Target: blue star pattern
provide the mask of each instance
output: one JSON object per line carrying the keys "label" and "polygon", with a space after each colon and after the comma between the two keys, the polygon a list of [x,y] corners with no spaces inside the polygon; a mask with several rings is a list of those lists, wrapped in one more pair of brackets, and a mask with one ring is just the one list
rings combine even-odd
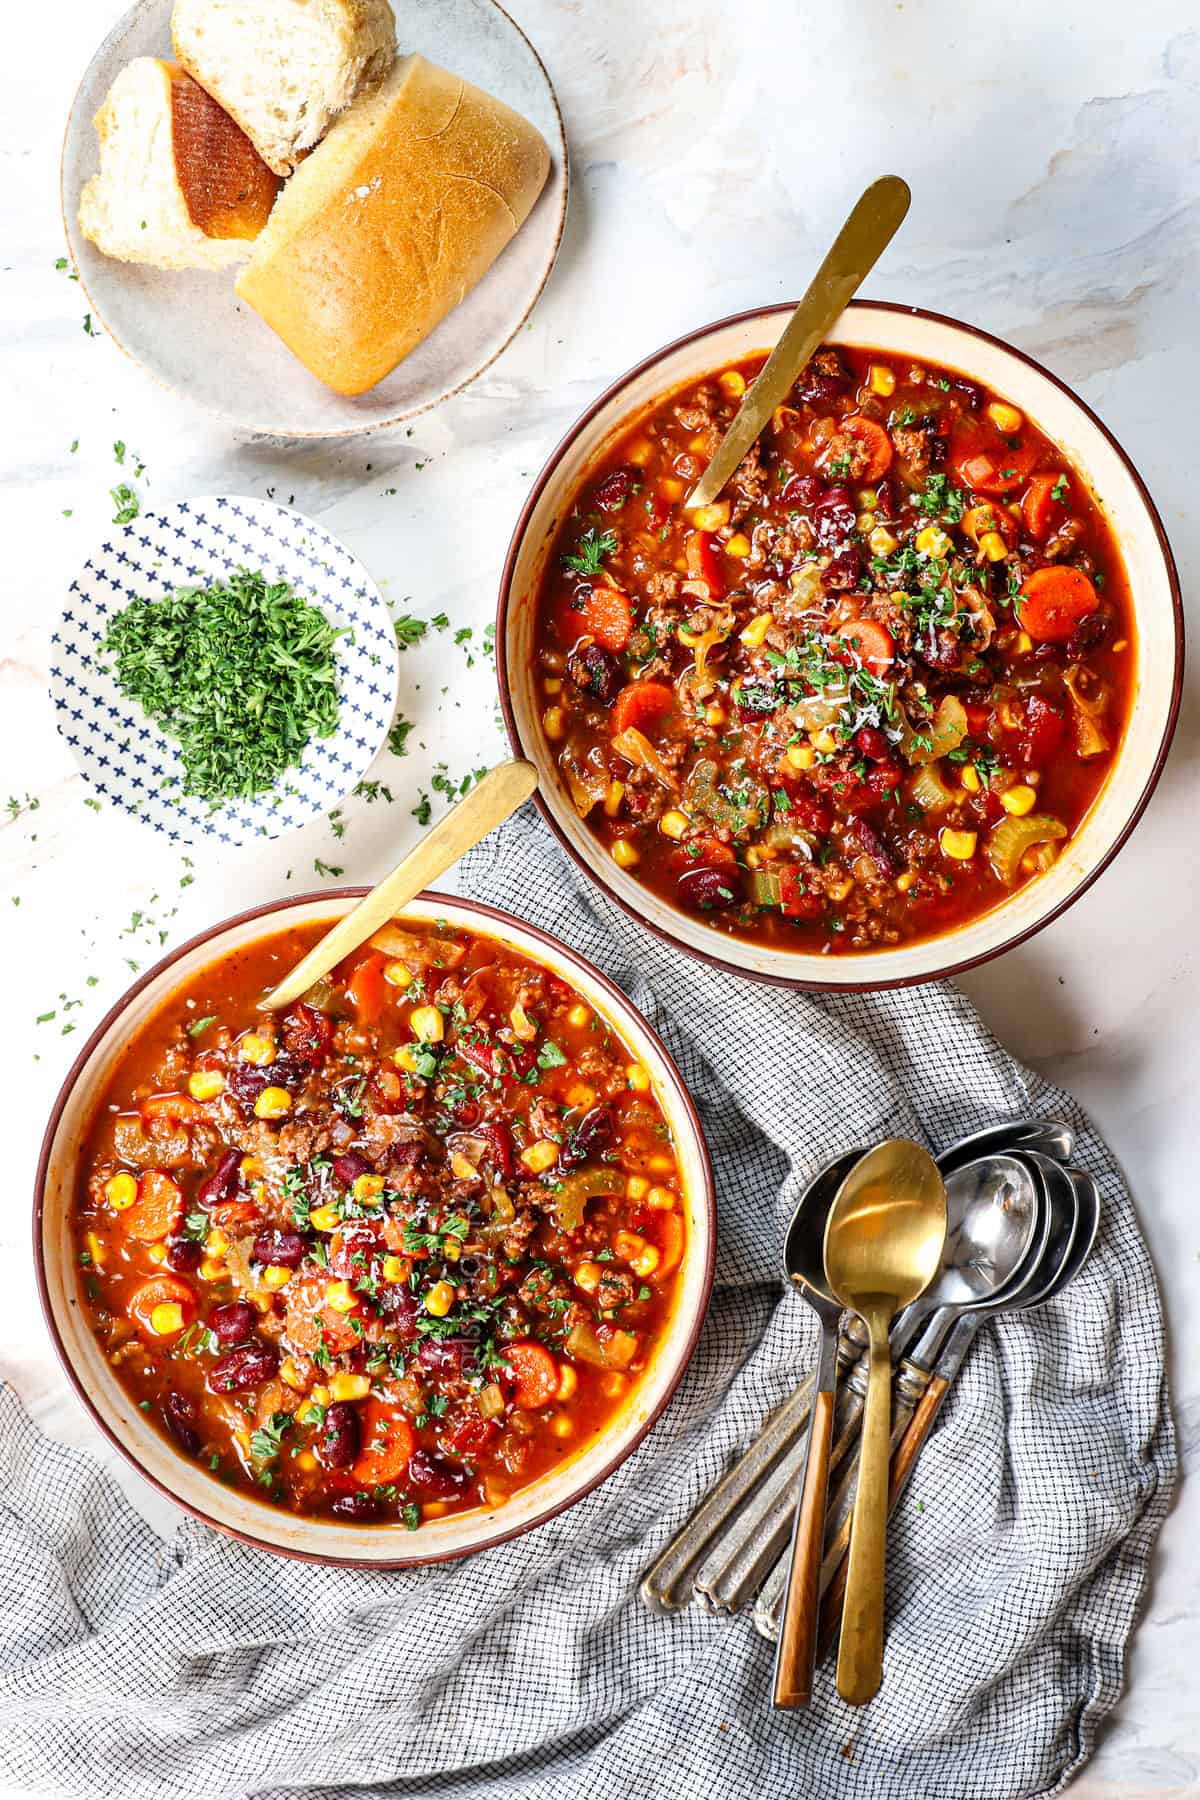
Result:
{"label": "blue star pattern", "polygon": [[[398,652],[394,629],[381,596],[360,562],[323,528],[302,515],[267,501],[233,496],[214,496],[179,503],[140,517],[94,551],[72,584],[51,643],[50,693],[58,728],[95,791],[176,843],[210,839],[229,846],[283,835],[335,807],[364,775],[384,742],[393,716],[398,684]],[[329,739],[311,741],[301,763],[267,794],[215,809],[180,792],[180,763],[175,748],[119,690],[100,647],[112,617],[136,597],[158,600],[180,585],[208,584],[243,565],[272,580],[286,580],[346,632],[336,641],[340,702],[338,731]]]}

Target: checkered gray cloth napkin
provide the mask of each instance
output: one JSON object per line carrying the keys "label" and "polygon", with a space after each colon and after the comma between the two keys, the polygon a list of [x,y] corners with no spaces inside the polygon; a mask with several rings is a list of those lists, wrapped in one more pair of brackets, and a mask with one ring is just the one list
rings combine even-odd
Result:
{"label": "checkered gray cloth napkin", "polygon": [[[715,1295],[701,1343],[675,1400],[636,1454],[598,1491],[541,1530],[460,1564],[396,1574],[331,1571],[273,1558],[183,1522],[172,1542],[159,1541],[90,1458],[40,1438],[9,1389],[0,1396],[0,1771],[14,1783],[124,1800],[261,1796],[354,1800],[392,1796],[612,1800],[819,1794],[823,1800],[990,1800],[1051,1792],[1079,1767],[1120,1690],[1124,1655],[1175,1476],[1159,1296],[1129,1198],[1113,1160],[1075,1104],[1010,1061],[952,987],[823,1000],[734,980],[667,949],[582,885],[530,810],[467,859],[465,891],[536,920],[613,974],[663,1035],[700,1106],[716,1165],[721,1229]],[[1098,1178],[1106,1212],[1096,1253],[1067,1300],[981,1331],[890,1533],[886,1685],[868,1710],[844,1707],[825,1667],[807,1713],[771,1715],[768,1649],[745,1618],[652,1617],[635,1598],[643,1569],[809,1361],[815,1338],[803,1304],[783,1291],[777,1265],[782,1231],[801,1181],[832,1149],[865,1138],[904,1133],[937,1145],[1016,1112],[1065,1114],[1080,1132],[1079,1162]]]}

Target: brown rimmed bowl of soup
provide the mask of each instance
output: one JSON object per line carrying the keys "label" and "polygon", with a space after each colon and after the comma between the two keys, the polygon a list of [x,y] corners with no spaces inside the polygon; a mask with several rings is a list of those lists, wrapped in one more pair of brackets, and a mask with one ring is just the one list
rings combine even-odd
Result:
{"label": "brown rimmed bowl of soup", "polygon": [[151,1483],[203,1521],[266,1550],[342,1565],[395,1566],[454,1558],[511,1538],[555,1516],[603,1481],[634,1449],[668,1403],[696,1344],[712,1283],[716,1218],[710,1164],[694,1104],[661,1042],[619,989],[572,950],[508,914],[446,895],[427,893],[296,1005],[276,1015],[261,1011],[258,1000],[358,895],[358,890],[299,898],[239,915],[180,948],[137,982],[93,1034],[63,1086],[45,1137],[35,1197],[35,1256],[46,1319],[68,1375],[97,1425]]}
{"label": "brown rimmed bowl of soup", "polygon": [[966,324],[902,306],[852,302],[716,505],[697,516],[685,500],[792,311],[785,305],[737,315],[678,340],[617,380],[574,425],[539,475],[511,542],[501,585],[496,638],[502,704],[512,745],[539,767],[542,814],[574,860],[635,918],[685,950],[740,974],[810,988],[875,989],[939,978],[1004,952],[1058,916],[1107,867],[1141,815],[1165,762],[1182,690],[1183,626],[1177,575],[1160,519],[1134,466],[1101,422],[1062,382],[1017,350]]}

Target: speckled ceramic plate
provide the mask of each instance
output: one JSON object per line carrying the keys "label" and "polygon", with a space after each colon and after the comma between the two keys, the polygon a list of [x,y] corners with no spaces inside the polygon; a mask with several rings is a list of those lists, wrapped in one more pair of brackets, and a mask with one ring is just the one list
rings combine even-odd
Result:
{"label": "speckled ceramic plate", "polygon": [[553,266],[563,230],[568,190],[568,155],[557,101],[544,66],[528,40],[495,0],[396,0],[400,51],[419,52],[503,100],[537,127],[550,147],[553,166],[531,216],[481,282],[412,354],[370,392],[353,398],[336,395],[310,374],[260,318],[234,295],[233,272],[161,272],[108,259],[83,237],[76,224],[82,187],[99,166],[94,117],[119,71],[137,55],[171,56],[170,21],[173,0],[139,0],[102,43],[83,77],[67,122],[60,178],[67,242],[93,311],[121,347],[168,388],[188,396],[242,430],[279,436],[318,437],[360,434],[410,418],[461,389],[487,368],[513,338],[534,306]]}
{"label": "speckled ceramic plate", "polygon": [[[303,515],[264,500],[212,495],[164,507],[112,532],[92,553],[76,578],[51,641],[50,694],[60,732],[95,791],[175,842],[209,841],[230,846],[283,835],[336,806],[363,776],[382,746],[394,713],[398,680],[398,653],[394,628],[380,594],[361,563],[324,529]],[[340,703],[338,728],[332,737],[311,740],[300,765],[261,797],[216,808],[179,792],[180,761],[175,745],[118,688],[101,645],[114,616],[134,598],[159,599],[180,586],[205,585],[243,566],[289,584],[344,630],[335,643]]]}

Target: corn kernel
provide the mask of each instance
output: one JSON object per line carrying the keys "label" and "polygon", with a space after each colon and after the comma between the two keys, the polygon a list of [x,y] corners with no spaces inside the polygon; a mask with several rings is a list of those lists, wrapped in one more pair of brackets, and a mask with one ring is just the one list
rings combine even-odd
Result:
{"label": "corn kernel", "polygon": [[869,546],[874,557],[886,557],[892,555],[897,548],[898,540],[883,525],[875,525],[869,536]]}
{"label": "corn kernel", "polygon": [[715,532],[728,522],[731,510],[730,501],[722,500],[697,509],[691,514],[692,522],[697,529],[707,532]]}
{"label": "corn kernel", "polygon": [[200,1278],[208,1282],[217,1282],[223,1280],[226,1272],[223,1262],[206,1257],[200,1264],[198,1272]]}
{"label": "corn kernel", "polygon": [[1119,653],[1124,651],[1127,647],[1127,639],[1121,638],[1111,644],[1111,649],[1113,653]]}
{"label": "corn kernel", "polygon": [[574,1277],[576,1283],[584,1292],[593,1293],[597,1290],[602,1272],[599,1265],[590,1261],[586,1261],[577,1267]]}
{"label": "corn kernel", "polygon": [[449,1236],[444,1243],[442,1253],[444,1260],[451,1262],[456,1262],[460,1259],[462,1251],[461,1245],[457,1239]]}
{"label": "corn kernel", "polygon": [[705,709],[705,722],[712,727],[719,727],[725,723],[727,716],[723,707],[713,702]]}
{"label": "corn kernel", "polygon": [[853,880],[848,877],[842,881],[830,886],[828,890],[828,898],[836,904],[840,904],[847,899],[853,890],[854,884]]}
{"label": "corn kernel", "polygon": [[651,1185],[645,1178],[637,1176],[630,1176],[626,1185],[626,1194],[629,1199],[637,1201],[647,1197]]}
{"label": "corn kernel", "polygon": [[855,522],[857,531],[867,535],[876,527],[876,516],[873,510],[864,510],[858,514]]}
{"label": "corn kernel", "polygon": [[558,1160],[559,1146],[549,1139],[542,1139],[526,1147],[521,1153],[521,1160],[529,1171],[536,1174],[545,1172]]}
{"label": "corn kernel", "polygon": [[689,821],[686,815],[680,811],[672,809],[664,813],[660,819],[659,826],[660,831],[669,838],[680,840],[685,836],[689,826]]}
{"label": "corn kernel", "polygon": [[298,1391],[303,1391],[305,1384],[305,1377],[302,1369],[294,1357],[288,1356],[281,1361],[279,1368],[280,1379],[288,1386]]}
{"label": "corn kernel", "polygon": [[320,1231],[334,1231],[340,1223],[340,1213],[335,1205],[326,1203],[310,1209],[309,1222],[316,1229]]}
{"label": "corn kernel", "polygon": [[658,483],[658,489],[663,498],[673,503],[679,500],[683,493],[683,482],[673,477],[662,478]]}
{"label": "corn kernel", "polygon": [[792,769],[799,771],[807,770],[813,767],[816,761],[816,752],[811,744],[794,744],[789,746],[785,754],[786,760]]}
{"label": "corn kernel", "polygon": [[646,1239],[635,1232],[619,1231],[613,1236],[613,1249],[622,1260],[629,1261],[640,1254],[646,1247]]}
{"label": "corn kernel", "polygon": [[617,839],[611,847],[611,856],[620,868],[627,870],[635,866],[640,861],[640,855],[635,845],[624,839]]}
{"label": "corn kernel", "polygon": [[1036,802],[1037,796],[1034,787],[1021,784],[1010,787],[1000,794],[1001,804],[1006,812],[1015,816],[1024,816],[1031,811]]}
{"label": "corn kernel", "polygon": [[150,1314],[150,1325],[153,1332],[160,1336],[175,1335],[183,1329],[183,1315],[181,1305],[177,1302],[163,1302],[153,1307]]}
{"label": "corn kernel", "polygon": [[314,1404],[323,1407],[328,1405],[331,1397],[329,1387],[323,1384],[317,1384],[311,1389],[310,1398]]}
{"label": "corn kernel", "polygon": [[463,1152],[455,1151],[450,1160],[451,1172],[458,1180],[471,1181],[478,1177],[478,1169]]}
{"label": "corn kernel", "polygon": [[963,788],[972,793],[977,793],[981,791],[981,779],[977,770],[973,765],[968,764],[963,766],[960,776],[960,783]]}
{"label": "corn kernel", "polygon": [[650,1076],[643,1066],[636,1064],[632,1064],[627,1066],[625,1073],[629,1088],[638,1092],[649,1092],[651,1085]]}
{"label": "corn kernel", "polygon": [[456,1296],[453,1287],[447,1281],[438,1281],[429,1290],[423,1299],[426,1311],[436,1317],[444,1317],[450,1312]]}
{"label": "corn kernel", "polygon": [[1028,654],[1032,649],[1032,639],[1026,631],[1019,631],[1014,638],[1012,647],[1015,654]]}
{"label": "corn kernel", "polygon": [[262,1284],[270,1291],[274,1292],[283,1289],[291,1279],[292,1270],[285,1265],[272,1264],[265,1268],[262,1275]]}
{"label": "corn kernel", "polygon": [[647,1243],[645,1247],[636,1257],[630,1259],[629,1265],[631,1272],[642,1278],[646,1278],[652,1275],[659,1266],[661,1259],[660,1253],[656,1247]]}
{"label": "corn kernel", "polygon": [[346,1279],[328,1283],[324,1291],[324,1304],[339,1314],[347,1314],[355,1308],[357,1301]]}
{"label": "corn kernel", "polygon": [[248,1181],[261,1178],[265,1171],[260,1159],[253,1156],[245,1156],[240,1163],[240,1172]]}
{"label": "corn kernel", "polygon": [[277,1086],[269,1086],[262,1091],[255,1102],[254,1111],[256,1117],[265,1120],[285,1117],[290,1112],[293,1100],[287,1089]]}
{"label": "corn kernel", "polygon": [[615,818],[620,810],[625,790],[624,783],[611,779],[606,790],[603,801],[603,811],[608,818]]}
{"label": "corn kernel", "polygon": [[444,1019],[439,1009],[432,1005],[415,1007],[409,1018],[410,1029],[418,1041],[425,1043],[441,1042],[444,1037]]}
{"label": "corn kernel", "polygon": [[744,559],[749,556],[751,548],[750,540],[744,533],[738,532],[731,535],[724,545],[726,554],[739,559]]}
{"label": "corn kernel", "polygon": [[364,1173],[354,1179],[351,1190],[354,1200],[368,1203],[376,1199],[382,1194],[384,1187],[384,1179],[380,1174]]}
{"label": "corn kernel", "polygon": [[979,550],[988,561],[995,562],[1003,561],[1008,556],[1008,547],[1002,535],[997,531],[987,531],[982,534],[979,540]]}
{"label": "corn kernel", "polygon": [[419,1069],[416,1053],[411,1045],[403,1045],[393,1051],[392,1056],[393,1063],[407,1073],[414,1076],[419,1074]]}
{"label": "corn kernel", "polygon": [[640,439],[627,452],[628,461],[639,467],[646,466],[653,454],[653,445],[647,439]]}
{"label": "corn kernel", "polygon": [[559,1439],[567,1439],[573,1435],[574,1427],[572,1420],[565,1414],[557,1413],[552,1417],[552,1433]]}
{"label": "corn kernel", "polygon": [[134,1176],[127,1172],[120,1172],[111,1178],[105,1186],[105,1195],[109,1206],[115,1211],[123,1211],[133,1204],[137,1197],[137,1182]]}
{"label": "corn kernel", "polygon": [[536,1037],[538,1028],[534,1020],[530,1017],[522,1003],[518,1000],[510,1010],[510,1024],[517,1037],[524,1042],[530,1042]]}
{"label": "corn kernel", "polygon": [[1010,434],[1019,430],[1023,422],[1023,415],[1019,410],[1007,403],[996,401],[988,405],[985,413],[1001,433]]}
{"label": "corn kernel", "polygon": [[975,831],[958,830],[945,826],[939,833],[939,843],[943,854],[948,858],[959,861],[969,861],[974,855],[977,847],[978,835]]}
{"label": "corn kernel", "polygon": [[329,1389],[332,1400],[337,1402],[356,1401],[366,1398],[370,1390],[370,1378],[364,1374],[339,1372],[332,1375],[329,1381]]}
{"label": "corn kernel", "polygon": [[837,740],[827,727],[823,727],[811,735],[811,741],[815,750],[821,754],[828,755],[835,754],[838,748]]}
{"label": "corn kernel", "polygon": [[885,365],[872,364],[869,369],[868,381],[872,392],[884,397],[890,397],[894,392],[896,383],[893,370]]}
{"label": "corn kernel", "polygon": [[596,1101],[596,1090],[587,1083],[574,1083],[567,1091],[566,1098],[568,1105],[574,1109],[589,1109]]}
{"label": "corn kernel", "polygon": [[740,371],[731,369],[723,372],[719,378],[719,384],[727,394],[734,398],[740,398],[746,392],[746,381]]}
{"label": "corn kernel", "polygon": [[675,1208],[677,1196],[671,1188],[663,1185],[654,1185],[645,1196],[647,1204],[655,1210],[671,1211]]}
{"label": "corn kernel", "polygon": [[204,1102],[215,1098],[223,1092],[226,1084],[224,1075],[217,1069],[196,1070],[188,1079],[188,1091],[191,1098],[198,1102]]}
{"label": "corn kernel", "polygon": [[895,884],[896,890],[901,893],[908,893],[915,884],[917,878],[916,871],[907,870],[897,877]]}
{"label": "corn kernel", "polygon": [[675,1172],[675,1161],[670,1155],[662,1154],[651,1155],[646,1160],[646,1166],[656,1173],[669,1175]]}
{"label": "corn kernel", "polygon": [[918,533],[915,540],[915,547],[918,552],[929,557],[944,560],[951,554],[953,547],[951,540],[941,528],[931,524]]}
{"label": "corn kernel", "polygon": [[294,1460],[297,1467],[305,1472],[311,1472],[317,1468],[317,1459],[313,1452],[306,1449],[298,1453]]}
{"label": "corn kernel", "polygon": [[86,1236],[86,1243],[91,1265],[99,1270],[105,1266],[105,1253],[104,1246],[94,1232],[88,1232]]}
{"label": "corn kernel", "polygon": [[578,1386],[578,1378],[575,1370],[570,1364],[563,1364],[560,1370],[558,1390],[558,1398],[565,1401],[570,1399],[576,1391]]}
{"label": "corn kernel", "polygon": [[404,962],[392,961],[385,965],[383,972],[384,978],[390,985],[406,990],[412,983],[414,979],[413,973]]}
{"label": "corn kernel", "polygon": [[158,1266],[165,1262],[167,1254],[166,1246],[161,1242],[155,1242],[150,1245],[147,1251],[148,1260]]}
{"label": "corn kernel", "polygon": [[582,1029],[588,1025],[591,1015],[589,1009],[581,1004],[576,1004],[570,1008],[567,1016],[569,1024],[576,1029]]}
{"label": "corn kernel", "polygon": [[563,688],[563,683],[560,677],[546,677],[543,682],[543,690],[548,697],[554,697],[561,693]]}
{"label": "corn kernel", "polygon": [[762,854],[758,847],[751,845],[744,851],[744,861],[747,867],[754,869],[761,867],[763,859]]}
{"label": "corn kernel", "polygon": [[626,1390],[628,1384],[625,1376],[614,1372],[606,1376],[602,1382],[602,1391],[606,1397],[615,1398],[623,1394]]}
{"label": "corn kernel", "polygon": [[553,741],[561,740],[565,734],[565,715],[562,706],[553,706],[546,709],[542,719],[543,727],[546,737]]}
{"label": "corn kernel", "polygon": [[261,1033],[251,1032],[244,1035],[238,1045],[238,1053],[241,1060],[256,1066],[267,1066],[275,1059],[275,1049],[271,1039]]}
{"label": "corn kernel", "polygon": [[207,1234],[204,1240],[204,1248],[207,1255],[213,1258],[222,1258],[226,1256],[230,1247],[230,1240],[226,1232],[221,1227],[213,1227]]}
{"label": "corn kernel", "polygon": [[761,646],[773,622],[773,614],[768,611],[758,615],[746,625],[739,635],[741,641],[749,647],[756,648]]}
{"label": "corn kernel", "polygon": [[410,1259],[393,1254],[388,1254],[382,1260],[382,1275],[385,1282],[391,1284],[397,1284],[407,1280],[412,1268]]}

